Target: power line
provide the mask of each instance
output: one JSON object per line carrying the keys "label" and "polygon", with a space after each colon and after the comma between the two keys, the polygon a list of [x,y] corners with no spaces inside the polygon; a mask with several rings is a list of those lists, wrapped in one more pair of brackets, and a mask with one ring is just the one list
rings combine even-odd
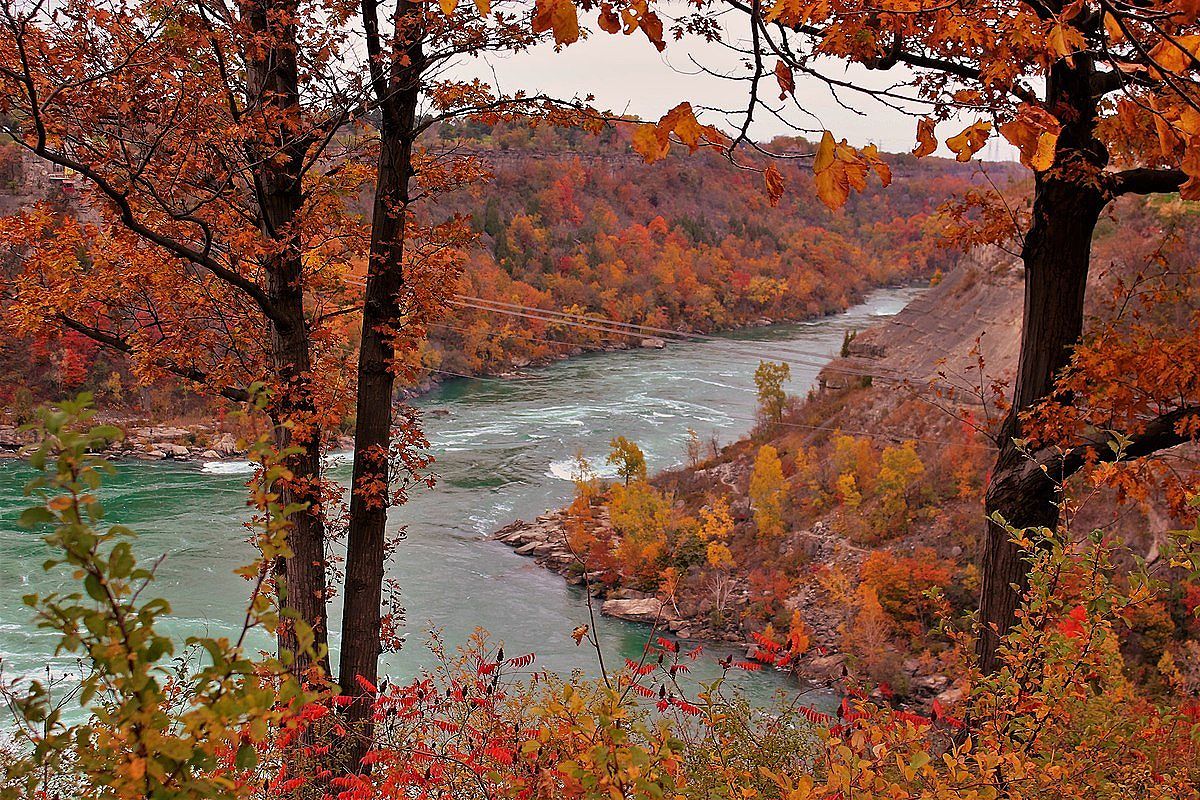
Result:
{"label": "power line", "polygon": [[[731,346],[760,359],[764,354],[752,350],[754,343],[699,333],[675,331],[663,328],[619,321],[595,315],[580,315],[513,303],[485,299],[457,293],[449,304],[485,311],[619,336],[640,339],[667,336],[676,341],[720,343],[727,347]],[[833,358],[833,354],[810,351],[787,347],[777,349],[767,355],[794,359],[811,358],[821,359],[821,363],[806,365],[819,368],[826,366],[826,361]],[[888,378],[879,371],[864,371],[841,365],[837,370],[867,377]],[[901,378],[899,370],[876,365],[878,369],[893,373]],[[841,360],[864,360],[849,355]],[[355,280],[350,282],[360,286],[366,285]]]}
{"label": "power line", "polygon": [[[755,358],[766,356],[788,360],[799,365],[818,370],[830,369],[837,374],[866,378],[908,388],[916,398],[935,405],[921,396],[923,389],[911,382],[911,377],[891,368],[884,368],[892,373],[864,369],[847,364],[849,357],[841,357],[841,363],[834,365],[835,356],[831,353],[803,353],[821,360],[817,363],[797,359],[796,355],[804,352],[784,349],[768,353],[739,349],[740,342],[723,337],[675,332],[651,326],[639,326],[593,315],[583,318],[605,323],[601,325],[579,322],[580,316],[499,301],[483,301],[487,303],[494,302],[507,308],[494,307],[465,301],[450,301],[456,305],[511,316],[573,327],[609,335],[644,338],[638,334],[620,330],[619,326],[669,333],[683,339],[682,343],[706,342],[720,344],[725,351],[741,352]],[[580,345],[552,339],[539,339],[547,343],[575,346]],[[510,335],[533,340],[540,340],[536,337],[510,333]],[[939,383],[942,388],[958,391],[957,387]],[[446,374],[467,377],[473,376],[441,370]],[[707,360],[720,360],[720,356],[715,356],[706,353]],[[726,361],[744,367],[744,361]],[[928,316],[933,309],[921,312],[921,316]],[[478,299],[467,295],[455,295],[463,298]],[[452,326],[441,325],[446,328],[456,329]],[[686,340],[689,336],[694,337],[691,342]]]}

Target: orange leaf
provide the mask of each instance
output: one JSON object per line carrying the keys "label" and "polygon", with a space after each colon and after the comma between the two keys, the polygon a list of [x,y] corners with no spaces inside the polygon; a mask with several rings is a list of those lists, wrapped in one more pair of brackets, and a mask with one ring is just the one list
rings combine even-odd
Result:
{"label": "orange leaf", "polygon": [[613,11],[611,4],[606,3],[601,6],[598,22],[601,29],[610,34],[617,34],[621,29],[620,17]]}
{"label": "orange leaf", "polygon": [[918,121],[917,130],[917,145],[912,152],[918,158],[926,156],[932,153],[936,150],[938,143],[934,135],[936,123],[933,119],[927,118],[923,118]]}
{"label": "orange leaf", "polygon": [[956,159],[960,162],[968,162],[986,143],[992,128],[991,122],[985,121],[980,121],[969,126],[957,135],[946,140],[946,146],[956,154]]}
{"label": "orange leaf", "polygon": [[537,0],[535,7],[532,25],[534,32],[539,33],[551,31],[557,44],[569,44],[579,40],[579,26],[576,8],[572,0]]}
{"label": "orange leaf", "polygon": [[653,163],[665,157],[669,151],[670,143],[666,137],[660,137],[657,126],[650,124],[638,125],[633,134],[631,144],[636,153],[642,156],[646,164]]}
{"label": "orange leaf", "polygon": [[774,71],[781,90],[780,100],[785,99],[789,94],[794,96],[795,90],[795,83],[793,71],[790,66],[781,60],[778,60]]}

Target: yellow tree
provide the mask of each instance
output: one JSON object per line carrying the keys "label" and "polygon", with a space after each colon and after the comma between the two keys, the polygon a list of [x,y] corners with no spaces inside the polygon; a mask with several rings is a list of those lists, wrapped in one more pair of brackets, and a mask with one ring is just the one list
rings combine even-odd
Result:
{"label": "yellow tree", "polygon": [[771,445],[762,445],[757,454],[749,485],[749,494],[755,522],[760,536],[765,540],[771,541],[784,533],[783,515],[785,499],[785,485],[781,460],[776,449]]}

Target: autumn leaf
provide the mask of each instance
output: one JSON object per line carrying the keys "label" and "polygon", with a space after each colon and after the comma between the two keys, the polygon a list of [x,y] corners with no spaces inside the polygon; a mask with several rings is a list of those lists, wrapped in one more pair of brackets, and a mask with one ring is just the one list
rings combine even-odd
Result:
{"label": "autumn leaf", "polygon": [[1124,33],[1116,19],[1109,13],[1105,12],[1103,18],[1104,26],[1110,41],[1114,44],[1118,44],[1122,42],[1126,39]]}
{"label": "autumn leaf", "polygon": [[782,175],[774,165],[768,165],[764,171],[764,179],[769,200],[772,205],[777,205],[784,192],[785,187],[785,183]]}
{"label": "autumn leaf", "polygon": [[653,125],[644,124],[637,127],[632,138],[632,147],[648,163],[652,163],[665,157],[669,152],[672,133],[693,152],[706,140],[715,141],[720,139],[720,133],[709,126],[700,125],[689,102],[684,102],[672,109],[657,123]]}
{"label": "autumn leaf", "polygon": [[449,16],[453,14],[457,7],[458,0],[439,0],[440,7],[444,15]]}
{"label": "autumn leaf", "polygon": [[581,644],[582,640],[588,635],[589,629],[588,625],[580,625],[574,628],[571,635],[577,646]]}
{"label": "autumn leaf", "polygon": [[890,171],[878,156],[875,147],[864,148],[870,155],[861,154],[844,141],[837,143],[829,131],[825,131],[814,158],[814,169],[815,185],[818,196],[828,207],[835,210],[841,208],[849,197],[851,190],[863,191],[866,187],[869,170],[874,167],[882,180],[890,181]]}
{"label": "autumn leaf", "polygon": [[1073,63],[1073,56],[1086,48],[1086,43],[1081,32],[1072,25],[1062,22],[1056,22],[1050,29],[1046,40],[1053,52],[1069,64]]}
{"label": "autumn leaf", "polygon": [[775,66],[775,75],[779,84],[781,91],[779,99],[783,101],[789,94],[794,96],[795,90],[795,84],[794,75],[791,67],[780,59]]}
{"label": "autumn leaf", "polygon": [[693,152],[698,148],[703,130],[696,117],[690,103],[683,102],[673,109],[659,122],[659,128],[674,132],[685,145]]}
{"label": "autumn leaf", "polygon": [[639,27],[654,46],[659,52],[663,51],[666,46],[663,36],[663,24],[657,14],[652,11],[648,11],[640,16],[638,22]]}
{"label": "autumn leaf", "polygon": [[669,151],[670,144],[669,139],[659,137],[657,126],[649,124],[638,125],[632,136],[632,146],[635,152],[642,156],[647,165],[653,163],[665,157]]}
{"label": "autumn leaf", "polygon": [[1180,188],[1180,197],[1185,200],[1200,200],[1200,137],[1194,137],[1185,151],[1181,164],[1182,171],[1188,176],[1188,180]]}
{"label": "autumn leaf", "polygon": [[816,188],[819,197],[830,209],[837,209],[844,205],[849,195],[849,187],[844,178],[844,171],[838,171],[835,153],[836,143],[830,131],[825,131],[815,155],[813,168]]}
{"label": "autumn leaf", "polygon": [[1088,617],[1086,609],[1082,606],[1077,606],[1070,612],[1068,616],[1059,622],[1057,627],[1059,631],[1069,638],[1081,638],[1085,632],[1084,627]]}
{"label": "autumn leaf", "polygon": [[777,0],[767,11],[764,16],[765,22],[777,22],[788,27],[793,27],[800,23],[805,17],[804,9],[801,0]]}
{"label": "autumn leaf", "polygon": [[886,188],[891,183],[892,175],[890,167],[887,163],[879,154],[877,146],[873,144],[865,146],[861,149],[860,154],[867,164],[876,174],[880,181],[882,186]]}
{"label": "autumn leaf", "polygon": [[931,118],[923,118],[918,121],[917,130],[917,144],[913,151],[913,155],[920,159],[932,153],[936,150],[938,143],[934,135],[934,131],[937,123]]}
{"label": "autumn leaf", "polygon": [[1000,126],[999,131],[1004,138],[1019,150],[1021,163],[1037,172],[1045,171],[1053,164],[1059,126],[1058,121],[1050,114],[1042,109],[1027,104],[1022,106],[1017,116],[1012,120]]}
{"label": "autumn leaf", "polygon": [[1196,35],[1182,35],[1174,36],[1169,39],[1165,38],[1149,52],[1149,58],[1158,69],[1151,72],[1158,72],[1162,70],[1172,73],[1182,73],[1194,64],[1200,51],[1200,34]]}
{"label": "autumn leaf", "polygon": [[993,123],[986,121],[980,121],[969,126],[957,135],[946,140],[945,144],[952,151],[956,153],[956,159],[960,162],[967,162],[987,143]]}
{"label": "autumn leaf", "polygon": [[490,15],[491,7],[491,0],[474,0],[476,8],[481,17],[486,17]]}
{"label": "autumn leaf", "polygon": [[579,24],[576,8],[572,0],[537,0],[532,21],[532,26],[535,33],[541,33],[551,31],[556,43],[561,45],[573,43],[579,39]]}
{"label": "autumn leaf", "polygon": [[621,24],[619,16],[614,11],[611,4],[606,3],[601,5],[598,21],[600,28],[607,33],[614,34],[618,33],[621,29]]}

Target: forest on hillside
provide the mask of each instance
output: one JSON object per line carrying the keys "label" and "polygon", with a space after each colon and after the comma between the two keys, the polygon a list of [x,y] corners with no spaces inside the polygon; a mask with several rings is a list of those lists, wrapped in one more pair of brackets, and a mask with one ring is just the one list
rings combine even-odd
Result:
{"label": "forest on hillside", "polygon": [[[416,386],[451,375],[501,373],[584,350],[636,346],[647,336],[528,316],[544,311],[673,330],[708,332],[770,321],[801,320],[843,310],[871,287],[928,278],[956,263],[963,251],[939,232],[945,224],[938,212],[955,196],[993,182],[1005,185],[1022,177],[1012,164],[981,165],[897,155],[888,160],[910,176],[887,192],[873,186],[836,215],[811,197],[811,177],[799,166],[786,169],[798,190],[774,205],[761,193],[757,173],[738,169],[718,153],[679,155],[649,172],[629,146],[630,127],[614,125],[595,135],[575,128],[533,128],[520,122],[443,124],[422,141],[429,152],[466,151],[489,175],[485,182],[456,191],[423,212],[434,222],[462,215],[471,225],[455,290],[465,296],[429,326],[423,346],[412,354]],[[8,315],[4,330],[23,346],[8,349],[0,387],[6,405],[31,410],[36,404],[74,392],[91,391],[102,407],[123,417],[182,418],[196,411],[194,391],[173,378],[140,388],[125,357],[84,334],[46,318],[18,313]],[[40,224],[29,217],[51,203],[70,220],[86,219],[86,210],[58,185],[32,180],[39,167],[32,161],[9,182],[16,211],[4,223],[13,243]],[[132,301],[114,304],[99,297],[85,313],[109,330],[127,329],[138,308]],[[9,248],[6,279],[15,283],[28,278],[21,248]],[[345,281],[361,280],[361,264],[347,264]],[[8,145],[4,157],[21,167],[19,148]],[[210,317],[208,337],[220,324]],[[17,294],[8,302],[23,304],[27,299]],[[793,147],[813,149],[801,139]]]}
{"label": "forest on hillside", "polygon": [[[1180,0],[850,1],[835,3],[623,0],[361,1],[0,0],[0,256],[2,448],[21,460],[0,465],[0,700],[12,720],[0,736],[0,800],[536,800],[851,800],[1200,799],[1200,272],[1200,5]],[[593,77],[620,84],[618,109],[658,84],[615,68],[630,45],[689,87],[641,116],[607,109],[581,78],[564,93],[502,80],[495,64],[518,61],[558,80],[594,46]],[[420,642],[406,605],[460,613]],[[888,155],[873,141],[887,126],[913,131],[911,152]],[[488,534],[501,520],[563,499],[567,506]],[[505,632],[461,625],[465,609]],[[983,163],[999,147],[1020,163]]]}

